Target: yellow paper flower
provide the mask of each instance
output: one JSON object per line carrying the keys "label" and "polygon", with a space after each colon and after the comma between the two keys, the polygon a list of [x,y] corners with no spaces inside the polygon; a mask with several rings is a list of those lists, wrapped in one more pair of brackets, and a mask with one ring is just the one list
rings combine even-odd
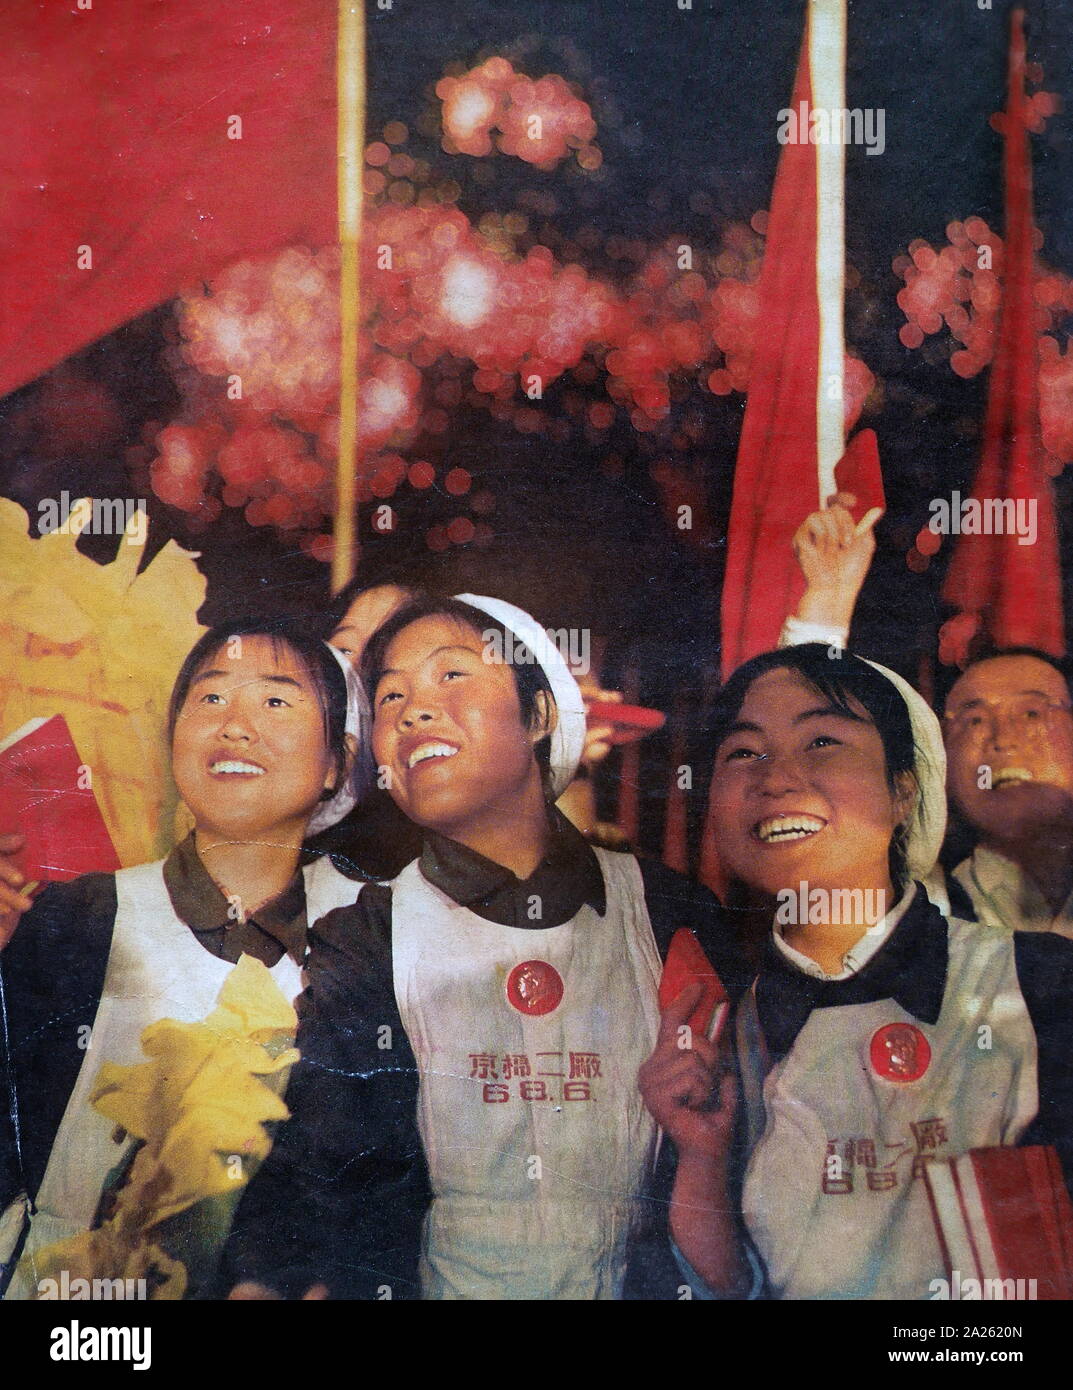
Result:
{"label": "yellow paper flower", "polygon": [[159,1246],[161,1225],[209,1198],[234,1197],[272,1146],[265,1124],[287,1118],[288,1111],[281,1097],[288,1069],[299,1057],[292,1045],[298,1018],[263,963],[244,955],[224,981],[213,1011],[204,1021],[188,1023],[162,1019],[142,1031],[142,1050],[150,1060],[130,1066],[102,1064],[90,1101],[98,1110],[141,1143],[122,1182],[115,1190],[111,1212],[100,1228],[55,1245],[36,1257],[37,1276],[45,1266],[73,1269],[70,1259],[91,1271],[83,1277],[116,1278],[139,1264],[154,1271],[154,1297],[182,1297],[187,1281]]}
{"label": "yellow paper flower", "polygon": [[171,780],[166,735],[166,709],[181,660],[204,630],[195,617],[205,598],[206,583],[195,564],[196,556],[169,541],[140,575],[137,571],[144,552],[146,528],[132,524],[111,564],[101,566],[77,549],[77,527],[31,539],[27,511],[10,500],[0,498],[0,738],[31,719],[63,713],[82,759],[92,772],[93,788],[122,865],[139,864],[162,857],[174,842],[176,794]]}

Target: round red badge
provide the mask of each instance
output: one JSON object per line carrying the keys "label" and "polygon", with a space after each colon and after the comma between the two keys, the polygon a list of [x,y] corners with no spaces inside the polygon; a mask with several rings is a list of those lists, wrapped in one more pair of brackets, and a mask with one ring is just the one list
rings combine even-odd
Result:
{"label": "round red badge", "polygon": [[540,960],[530,960],[517,965],[508,975],[506,983],[506,993],[509,1003],[518,1011],[528,1016],[540,1016],[554,1011],[561,1001],[564,993],[563,981],[553,966]]}
{"label": "round red badge", "polygon": [[925,1074],[931,1059],[931,1047],[923,1032],[914,1025],[906,1023],[893,1023],[881,1027],[873,1034],[870,1045],[870,1062],[876,1074],[888,1080],[899,1082],[914,1082]]}

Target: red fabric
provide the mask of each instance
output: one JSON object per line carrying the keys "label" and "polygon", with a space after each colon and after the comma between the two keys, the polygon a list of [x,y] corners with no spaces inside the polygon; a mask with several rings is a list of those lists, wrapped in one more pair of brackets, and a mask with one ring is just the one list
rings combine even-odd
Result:
{"label": "red fabric", "polygon": [[[205,0],[94,0],[93,9],[79,10],[73,0],[10,0],[0,15],[0,45],[5,56],[0,85],[0,124],[5,132],[0,242],[7,250],[0,267],[0,396],[34,378],[81,347],[245,254],[269,251],[294,240],[322,244],[336,240],[335,6],[332,0],[258,0],[256,5]],[[92,270],[77,269],[78,247],[92,248]],[[228,117],[242,117],[242,139],[228,139]]]}
{"label": "red fabric", "polygon": [[[1060,656],[1065,649],[1058,539],[1051,483],[1043,468],[1038,403],[1038,345],[1033,294],[1032,172],[1026,118],[1023,10],[1012,15],[1005,144],[1006,226],[1003,301],[995,357],[991,368],[983,450],[972,496],[978,499],[1035,499],[1037,506],[1037,543],[1023,546],[1016,535],[961,535],[958,540],[944,584],[943,597],[964,614],[976,615],[977,623],[999,646],[1030,645]],[[973,625],[955,622],[953,630],[964,635],[951,654],[963,660],[965,641]]]}
{"label": "red fabric", "polygon": [[[722,596],[722,664],[724,677],[752,655],[775,647],[784,618],[796,608],[805,585],[791,546],[792,536],[805,517],[820,505],[817,476],[816,397],[819,348],[819,310],[816,284],[817,148],[808,142],[783,147],[774,186],[760,286],[759,324],[735,472],[726,571]],[[795,113],[810,96],[807,34],[801,52],[792,100]]]}

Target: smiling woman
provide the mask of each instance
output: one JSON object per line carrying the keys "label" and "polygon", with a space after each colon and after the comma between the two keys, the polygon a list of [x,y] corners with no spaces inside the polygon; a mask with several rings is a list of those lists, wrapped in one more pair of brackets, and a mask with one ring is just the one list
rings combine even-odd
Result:
{"label": "smiling woman", "polygon": [[804,878],[819,887],[876,889],[901,894],[907,881],[907,823],[916,810],[925,815],[916,779],[917,757],[909,711],[903,701],[893,702],[890,682],[869,664],[841,655],[832,660],[827,647],[807,644],[760,656],[736,671],[720,694],[711,719],[716,750],[712,816],[718,816],[720,854],[732,875],[755,890],[772,895]]}
{"label": "smiling woman", "polygon": [[[361,669],[374,706],[373,753],[379,767],[388,769],[393,799],[416,824],[444,834],[528,877],[541,857],[546,818],[545,791],[551,792],[551,737],[561,718],[545,668],[525,651],[526,661],[505,662],[502,651],[514,651],[516,640],[504,644],[505,627],[490,614],[457,600],[426,600],[407,604],[388,621],[371,642]],[[531,827],[527,836],[517,834],[520,814]],[[562,716],[577,723],[578,711],[573,708]],[[440,770],[447,759],[454,760],[448,773]]]}
{"label": "smiling woman", "polygon": [[[271,822],[274,838],[300,843],[315,821],[318,803],[332,801],[339,818],[351,807],[367,778],[368,748],[347,745],[348,680],[354,685],[353,700],[363,699],[359,686],[321,642],[269,622],[233,622],[204,635],[184,661],[171,696],[168,723],[175,777],[184,801],[200,826],[200,851],[212,825],[221,843],[238,838],[248,851],[263,819]],[[242,794],[224,793],[224,786],[247,788]]]}
{"label": "smiling woman", "polygon": [[718,1218],[729,1202],[742,1210],[748,1245],[762,1260],[772,1294],[784,1299],[929,1299],[945,1269],[926,1191],[924,1162],[1020,1144],[1056,1143],[1071,1173],[1068,992],[1073,974],[1073,946],[942,915],[918,881],[933,868],[945,824],[944,759],[937,718],[900,676],[839,650],[808,644],[756,657],[733,674],[717,700],[711,824],[722,864],[771,924],[757,974],[740,1007],[734,1044],[746,1114],[738,1143],[713,1132],[704,1107],[713,1087],[713,1059],[697,1053],[684,1065],[672,1039],[664,1039],[641,1071],[641,1089],[654,1116],[681,1151],[669,1223],[701,1297],[725,1292],[726,1253]]}
{"label": "smiling woman", "polygon": [[638,1068],[658,1033],[660,971],[676,930],[692,928],[730,991],[744,983],[742,965],[712,895],[660,866],[593,848],[553,805],[574,774],[586,740],[583,696],[556,645],[531,616],[494,597],[466,596],[417,602],[399,611],[368,644],[362,667],[374,704],[374,755],[393,799],[425,832],[421,854],[387,885],[370,885],[355,905],[330,915],[316,932],[298,1042],[302,1055],[285,1096],[291,1117],[239,1210],[224,1261],[236,1299],[300,1295],[324,1283],[334,1297],[390,1298],[601,1299],[623,1297],[631,1264],[650,1296],[676,1297],[682,1279],[662,1232],[654,1166],[656,1133],[637,1092]]}
{"label": "smiling woman", "polygon": [[[49,886],[20,920],[1,959],[9,1018],[4,1080],[18,1108],[19,1132],[1,1131],[0,1173],[14,1185],[0,1195],[8,1213],[2,1229],[25,1239],[6,1297],[33,1298],[42,1275],[54,1267],[75,1268],[88,1278],[120,1278],[133,1260],[152,1286],[151,1296],[179,1297],[201,1291],[210,1280],[239,1193],[271,1143],[260,1122],[283,1113],[270,1085],[283,1085],[309,925],[324,912],[354,900],[360,888],[301,847],[311,824],[330,825],[355,804],[355,766],[366,763],[367,705],[349,664],[326,645],[285,623],[235,622],[206,633],[185,659],[174,689],[169,722],[174,777],[194,821],[193,833],[163,861]],[[180,1095],[192,1048],[198,1052],[202,1088],[197,1097]],[[162,1097],[144,1124],[134,1102],[140,1084]],[[231,1129],[207,1121],[223,1095],[228,1098]],[[230,1146],[239,1156],[230,1171],[218,1150]],[[156,1063],[171,1080],[143,1080]],[[178,1107],[170,1129],[168,1095]]]}

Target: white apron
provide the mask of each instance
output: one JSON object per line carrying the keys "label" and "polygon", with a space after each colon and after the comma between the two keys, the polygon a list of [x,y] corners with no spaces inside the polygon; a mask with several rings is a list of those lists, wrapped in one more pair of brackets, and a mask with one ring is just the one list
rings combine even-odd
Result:
{"label": "white apron", "polygon": [[[1008,931],[950,919],[948,981],[938,1023],[922,1023],[892,1001],[815,1009],[786,1057],[772,1068],[763,1084],[762,1134],[751,1153],[744,1186],[743,1215],[778,1296],[787,1299],[928,1299],[930,1281],[946,1276],[922,1172],[923,1159],[956,1157],[974,1147],[1015,1144],[1038,1112],[1037,1041],[1017,980],[1013,939]],[[743,1003],[740,1036],[746,1094],[758,1094],[756,1005],[751,994]],[[931,1050],[927,1068],[916,1081],[892,1078],[887,1039],[894,1038],[895,1068],[904,1074],[925,1057],[920,1035]],[[904,1031],[889,1035],[887,1027],[901,1024]]]}
{"label": "white apron", "polygon": [[[478,916],[427,882],[414,862],[395,881],[392,892],[393,971],[396,1000],[421,1073],[417,1119],[435,1195],[425,1220],[421,1272],[423,1298],[432,1299],[611,1299],[620,1294],[637,1198],[651,1163],[655,1129],[638,1092],[637,1071],[654,1047],[658,1029],[657,991],[661,965],[645,904],[640,869],[634,857],[597,850],[608,902],[603,918],[589,905],[561,926],[532,930],[500,926]],[[557,976],[564,988],[560,1003],[545,986]],[[532,960],[542,965],[536,973],[517,969]]]}
{"label": "white apron", "polygon": [[[107,1177],[124,1156],[130,1140],[119,1146],[113,1139],[114,1123],[94,1109],[88,1102],[102,1064],[134,1065],[145,1060],[140,1041],[146,1027],[165,1018],[194,1023],[208,1016],[233,965],[206,950],[174,910],[162,875],[163,860],[116,872],[117,910],[102,992],[86,1053],[55,1138],[19,1264],[4,1298],[23,1299],[35,1297],[37,1282],[32,1272],[34,1252],[91,1227]],[[336,871],[325,855],[303,869],[309,924],[331,909],[355,902],[361,886]],[[301,967],[287,954],[269,971],[284,996],[292,1002],[303,987]]]}

